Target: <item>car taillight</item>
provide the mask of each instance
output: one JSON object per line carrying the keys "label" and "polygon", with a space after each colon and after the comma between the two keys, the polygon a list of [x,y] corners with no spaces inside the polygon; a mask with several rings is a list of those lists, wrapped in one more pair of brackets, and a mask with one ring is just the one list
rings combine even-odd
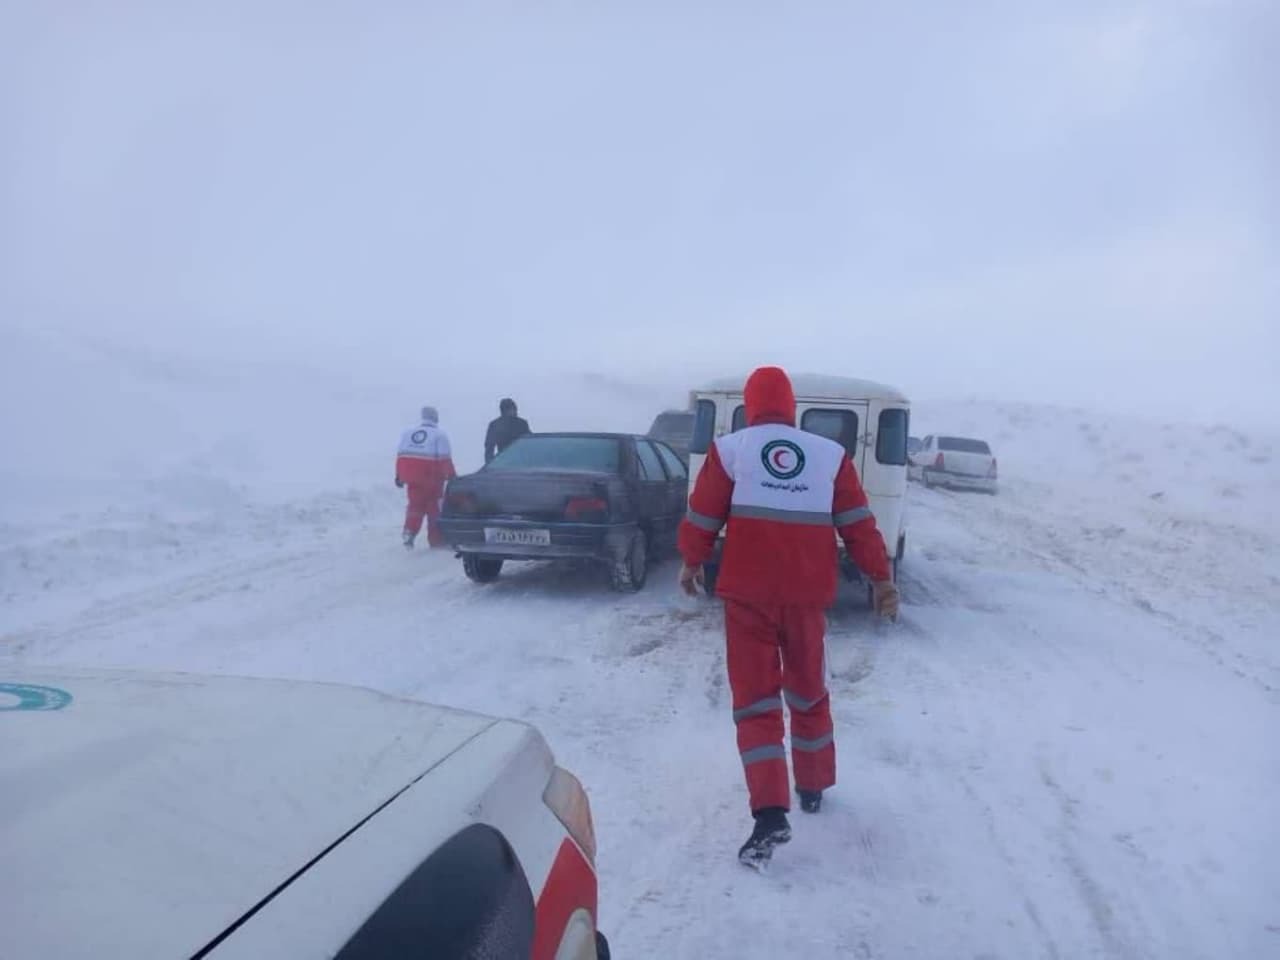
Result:
{"label": "car taillight", "polygon": [[474,513],[478,507],[477,498],[473,494],[463,491],[446,493],[445,506],[452,512],[461,514]]}
{"label": "car taillight", "polygon": [[944,458],[943,454],[939,452],[935,460],[934,467],[939,470],[944,469]]}
{"label": "car taillight", "polygon": [[568,500],[565,510],[565,518],[571,521],[589,521],[607,519],[610,504],[604,499],[599,497],[575,497]]}
{"label": "car taillight", "polygon": [[596,842],[589,801],[585,792],[577,778],[564,769],[556,767],[544,791],[543,800],[582,850],[587,859],[594,865],[596,853]]}
{"label": "car taillight", "polygon": [[989,477],[993,478],[997,478],[997,461],[993,456],[989,470]]}

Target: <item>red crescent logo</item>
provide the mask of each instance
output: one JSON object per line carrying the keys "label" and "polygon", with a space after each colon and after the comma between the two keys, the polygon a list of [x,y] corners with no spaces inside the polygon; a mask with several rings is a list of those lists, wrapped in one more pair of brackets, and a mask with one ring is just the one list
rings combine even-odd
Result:
{"label": "red crescent logo", "polygon": [[780,471],[784,471],[787,469],[786,465],[782,462],[784,456],[788,451],[784,448],[779,448],[774,453],[772,459],[774,464]]}

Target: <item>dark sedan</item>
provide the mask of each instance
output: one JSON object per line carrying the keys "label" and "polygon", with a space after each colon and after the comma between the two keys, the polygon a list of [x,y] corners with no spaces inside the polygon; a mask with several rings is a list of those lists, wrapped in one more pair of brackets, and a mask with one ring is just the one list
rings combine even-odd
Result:
{"label": "dark sedan", "polygon": [[532,434],[518,440],[478,472],[449,482],[441,519],[442,533],[461,556],[467,577],[482,584],[497,579],[506,560],[595,560],[608,569],[616,590],[638,591],[645,582],[651,557],[674,551],[677,529],[686,507],[689,474],[683,462],[668,445],[639,436],[595,433]]}

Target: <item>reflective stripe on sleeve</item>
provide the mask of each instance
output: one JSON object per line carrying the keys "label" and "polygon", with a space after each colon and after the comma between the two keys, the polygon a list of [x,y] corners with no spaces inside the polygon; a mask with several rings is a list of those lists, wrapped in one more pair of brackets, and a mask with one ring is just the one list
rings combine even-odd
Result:
{"label": "reflective stripe on sleeve", "polygon": [[869,507],[860,507],[834,515],[833,520],[835,527],[841,527],[849,525],[871,517],[872,513]]}
{"label": "reflective stripe on sleeve", "polygon": [[709,532],[716,533],[723,527],[725,521],[698,513],[690,508],[686,515],[686,519],[694,526]]}

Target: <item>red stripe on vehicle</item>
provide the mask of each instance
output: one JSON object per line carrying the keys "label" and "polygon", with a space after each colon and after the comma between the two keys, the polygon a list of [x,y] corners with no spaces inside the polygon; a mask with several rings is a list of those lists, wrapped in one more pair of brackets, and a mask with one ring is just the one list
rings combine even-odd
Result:
{"label": "red stripe on vehicle", "polygon": [[536,904],[534,943],[531,960],[553,960],[569,920],[578,909],[587,909],[595,924],[597,913],[597,880],[595,872],[578,847],[570,839],[564,839]]}

